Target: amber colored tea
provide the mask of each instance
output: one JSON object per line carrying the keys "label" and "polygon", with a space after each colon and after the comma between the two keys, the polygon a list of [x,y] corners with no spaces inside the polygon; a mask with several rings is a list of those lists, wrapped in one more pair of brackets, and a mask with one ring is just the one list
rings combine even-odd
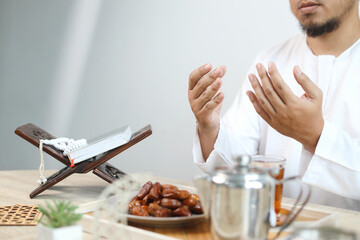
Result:
{"label": "amber colored tea", "polygon": [[[284,176],[284,168],[286,164],[286,160],[285,158],[280,156],[262,155],[255,155],[257,156],[252,156],[252,160],[251,165],[257,167],[265,168],[269,169],[269,174],[274,178],[277,180],[283,180]],[[280,215],[283,189],[283,185],[281,182],[280,184],[276,184],[275,188],[274,205],[274,209],[278,218]],[[272,171],[276,169],[277,171]]]}
{"label": "amber colored tea", "polygon": [[[277,216],[279,216],[281,208],[282,195],[283,189],[283,184],[281,183],[276,185],[275,190],[274,208]],[[277,180],[282,180],[284,176],[284,167],[280,165],[279,174],[278,173],[275,177],[274,174],[269,174]]]}

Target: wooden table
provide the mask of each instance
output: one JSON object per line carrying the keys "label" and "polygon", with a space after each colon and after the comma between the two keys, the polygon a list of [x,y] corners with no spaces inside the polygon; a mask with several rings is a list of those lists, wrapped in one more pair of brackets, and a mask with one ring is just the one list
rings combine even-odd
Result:
{"label": "wooden table", "polygon": [[[102,191],[109,185],[109,184],[92,174],[76,174],[56,185],[33,199],[29,199],[29,193],[39,184],[35,181],[39,178],[38,170],[25,170],[23,171],[0,171],[0,206],[18,204],[25,204],[34,205],[43,204],[46,200],[53,199],[68,199],[77,204],[81,204],[97,200]],[[320,224],[327,221],[330,224],[348,230],[356,232],[360,237],[360,228],[358,227],[360,222],[360,212],[351,211],[337,208],[314,204],[308,204],[304,212],[300,218],[299,224],[309,225],[313,223]],[[208,225],[204,223],[182,228],[141,228],[157,233],[163,234],[167,236],[179,239],[194,239],[199,240],[211,239]],[[0,226],[0,239],[37,239],[37,230],[35,226]],[[161,178],[156,178],[161,181],[169,183],[181,184],[185,185],[190,184],[179,180],[173,180]],[[292,203],[292,199],[283,199],[284,206],[288,206]],[[92,239],[91,234],[84,232],[84,239]],[[48,170],[45,175],[48,176],[55,172]],[[321,218],[321,220],[315,222],[313,221]]]}

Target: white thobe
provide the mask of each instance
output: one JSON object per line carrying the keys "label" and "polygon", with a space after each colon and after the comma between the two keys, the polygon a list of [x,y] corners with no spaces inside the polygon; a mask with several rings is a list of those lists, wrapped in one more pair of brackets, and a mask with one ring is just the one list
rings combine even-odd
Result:
{"label": "white thobe", "polygon": [[[274,62],[283,78],[293,92],[299,97],[305,92],[293,77],[293,67],[298,64],[302,70],[323,92],[323,101],[322,112],[325,123],[314,154],[305,150],[302,144],[293,139],[281,134],[268,125],[256,112],[245,92],[252,89],[247,79],[242,89],[238,94],[234,102],[221,120],[219,133],[212,152],[206,161],[204,161],[197,130],[195,134],[193,148],[194,162],[206,172],[211,172],[214,167],[231,164],[233,156],[239,154],[248,154],[279,155],[284,156],[287,160],[285,171],[285,177],[300,175],[303,182],[312,186],[311,202],[312,202],[356,210],[360,210],[360,55],[360,39],[337,57],[330,55],[314,55],[307,44],[305,35],[298,35],[282,44],[262,52],[256,59],[249,72],[256,74],[255,64],[261,62],[265,67],[270,60]],[[284,196],[295,198],[299,190],[299,185],[295,182],[285,183]]]}

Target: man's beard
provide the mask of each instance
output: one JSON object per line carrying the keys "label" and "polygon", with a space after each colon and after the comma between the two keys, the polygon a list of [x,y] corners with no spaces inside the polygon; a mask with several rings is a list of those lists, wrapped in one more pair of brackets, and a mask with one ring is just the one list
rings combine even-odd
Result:
{"label": "man's beard", "polygon": [[317,37],[322,35],[326,33],[329,33],[337,29],[340,25],[340,21],[338,18],[334,18],[329,20],[328,21],[321,25],[317,25],[305,26],[300,24],[300,26],[303,32],[304,32],[310,37]]}

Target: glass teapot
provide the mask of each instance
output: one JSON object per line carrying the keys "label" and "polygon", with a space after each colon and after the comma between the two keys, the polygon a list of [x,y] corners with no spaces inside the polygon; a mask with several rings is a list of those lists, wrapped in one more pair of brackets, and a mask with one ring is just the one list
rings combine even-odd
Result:
{"label": "glass teapot", "polygon": [[[243,239],[252,240],[267,239],[268,231],[270,226],[276,226],[276,215],[274,209],[274,193],[275,185],[290,180],[298,179],[295,177],[288,178],[280,181],[275,179],[269,174],[269,170],[257,167],[250,166],[251,157],[247,155],[242,155],[234,158],[234,164],[231,168],[224,170],[217,170],[209,175],[205,174],[194,178],[194,182],[200,196],[206,217],[210,219],[211,231],[214,238],[220,240],[236,240]],[[310,197],[311,188],[297,211],[294,210],[299,204],[303,192],[302,188],[290,213],[280,228],[275,238],[293,221],[303,208]]]}

